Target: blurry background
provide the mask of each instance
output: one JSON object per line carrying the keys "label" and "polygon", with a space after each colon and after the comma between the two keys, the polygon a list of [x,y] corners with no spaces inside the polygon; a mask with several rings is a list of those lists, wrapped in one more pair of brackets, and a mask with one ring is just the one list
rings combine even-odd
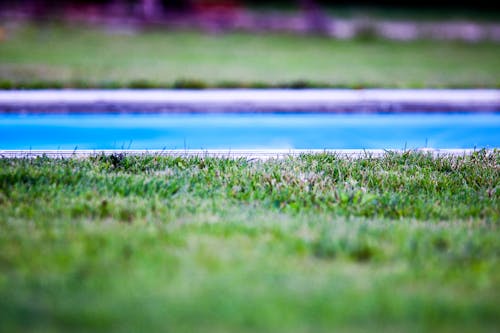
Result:
{"label": "blurry background", "polygon": [[308,0],[286,1],[200,0],[84,0],[70,1],[28,0],[4,1],[0,3],[0,88],[87,87],[113,88],[118,87],[146,88],[151,87],[195,88],[214,87],[350,87],[498,87],[500,83],[500,13],[494,2],[481,0],[462,2],[444,0],[430,1],[316,1]]}
{"label": "blurry background", "polygon": [[[276,0],[272,1],[258,0],[72,0],[1,0],[0,4],[5,16],[14,16],[42,20],[58,18],[58,19],[100,22],[121,20],[122,22],[152,24],[181,24],[180,20],[197,19],[191,23],[219,29],[238,28],[261,28],[271,29],[286,28],[294,29],[321,32],[333,35],[331,17],[379,16],[383,18],[393,17],[451,19],[489,19],[496,20],[498,16],[498,5],[493,1],[480,0],[459,2],[450,0],[422,1],[410,1],[380,0],[376,1],[316,0]],[[301,11],[304,23],[298,16]],[[264,14],[274,14],[273,18]]]}

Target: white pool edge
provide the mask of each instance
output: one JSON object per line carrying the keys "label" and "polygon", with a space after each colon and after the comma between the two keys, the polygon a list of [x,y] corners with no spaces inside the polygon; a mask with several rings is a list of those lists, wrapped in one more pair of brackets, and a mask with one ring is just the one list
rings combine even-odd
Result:
{"label": "white pool edge", "polygon": [[139,90],[124,89],[112,90],[86,90],[68,89],[66,90],[0,90],[0,113],[10,113],[23,112],[28,113],[103,112],[269,112],[275,111],[290,112],[310,111],[319,112],[385,112],[430,111],[434,112],[459,110],[464,111],[500,111],[500,89],[330,89],[228,89],[182,90],[157,89]]}
{"label": "white pool edge", "polygon": [[[398,149],[237,149],[233,150],[225,149],[212,149],[202,150],[196,149],[180,150],[130,150],[126,149],[84,150],[0,150],[0,158],[33,158],[45,156],[51,158],[83,158],[102,154],[106,155],[121,154],[138,156],[143,155],[152,155],[190,158],[194,157],[211,158],[209,157],[222,158],[255,160],[280,159],[298,156],[304,154],[320,154],[325,153],[334,155],[345,158],[379,158],[391,153],[401,154],[409,152],[427,154],[434,157],[445,156],[462,156],[469,155],[480,150],[475,148],[463,149],[443,149],[421,148],[419,149],[406,150]],[[498,148],[486,149],[486,152],[491,153],[498,150]]]}

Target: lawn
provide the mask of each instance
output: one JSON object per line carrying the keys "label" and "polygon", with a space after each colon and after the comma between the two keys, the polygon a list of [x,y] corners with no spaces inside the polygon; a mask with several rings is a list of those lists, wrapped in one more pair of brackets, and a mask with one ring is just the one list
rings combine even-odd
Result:
{"label": "lawn", "polygon": [[382,158],[345,159],[328,153],[265,161],[235,159],[162,157],[157,155],[131,156],[115,155],[76,159],[0,159],[0,332],[134,332],[141,331],[164,332],[358,332],[373,331],[396,332],[497,332],[500,325],[500,230],[500,152],[481,151],[465,157],[433,157],[417,153],[389,154]]}
{"label": "lawn", "polygon": [[31,25],[8,27],[6,40],[0,41],[0,86],[4,88],[23,87],[167,87],[261,87],[272,86],[375,87],[500,87],[500,43],[470,43],[447,41],[423,41],[402,42],[378,40],[353,40],[345,41],[319,37],[270,34],[231,33],[216,35],[209,35],[191,31],[148,31],[130,34],[128,30],[124,31],[70,27],[57,25],[38,27]]}

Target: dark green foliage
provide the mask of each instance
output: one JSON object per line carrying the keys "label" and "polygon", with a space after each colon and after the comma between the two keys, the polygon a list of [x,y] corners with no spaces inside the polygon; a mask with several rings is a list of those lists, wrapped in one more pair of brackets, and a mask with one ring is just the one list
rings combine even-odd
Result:
{"label": "dark green foliage", "polygon": [[172,88],[177,89],[202,89],[207,88],[207,84],[201,80],[191,79],[179,79],[174,82]]}

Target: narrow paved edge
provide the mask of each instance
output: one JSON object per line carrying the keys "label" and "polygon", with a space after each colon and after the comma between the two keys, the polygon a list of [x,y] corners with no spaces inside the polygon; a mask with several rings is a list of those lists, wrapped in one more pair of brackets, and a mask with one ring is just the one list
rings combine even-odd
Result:
{"label": "narrow paved edge", "polygon": [[[442,156],[461,156],[470,154],[479,150],[475,149],[441,149],[422,148],[414,150],[378,149],[309,149],[292,149],[240,150],[226,150],[220,149],[198,150],[0,150],[0,158],[32,158],[44,156],[52,158],[82,158],[102,154],[109,155],[114,154],[137,155],[152,155],[182,157],[198,157],[237,158],[265,160],[268,159],[279,159],[289,157],[298,156],[302,154],[316,154],[325,153],[334,154],[340,157],[349,158],[376,157],[381,157],[388,153],[396,153],[401,154],[407,152],[417,152],[431,155],[435,157]],[[487,149],[486,152],[492,152],[498,149]]]}
{"label": "narrow paved edge", "polygon": [[158,89],[146,90],[69,90],[56,90],[0,91],[0,113],[57,113],[74,112],[89,113],[112,112],[272,112],[280,111],[285,112],[406,112],[481,111],[500,112],[500,89],[362,89],[358,90],[348,89],[306,89],[302,90],[280,89],[220,89],[198,90],[162,90]]}

